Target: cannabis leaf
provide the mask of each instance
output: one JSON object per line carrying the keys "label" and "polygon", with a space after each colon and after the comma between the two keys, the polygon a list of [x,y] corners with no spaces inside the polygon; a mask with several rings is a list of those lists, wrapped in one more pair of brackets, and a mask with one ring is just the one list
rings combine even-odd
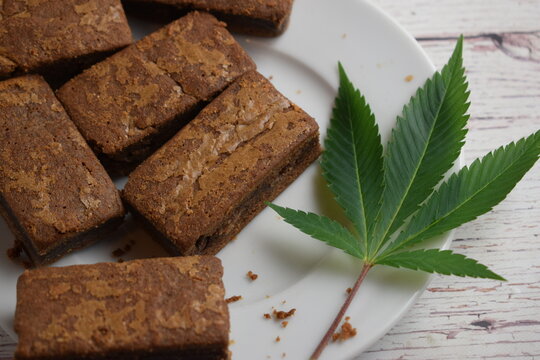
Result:
{"label": "cannabis leaf", "polygon": [[475,260],[448,250],[428,249],[407,249],[459,226],[487,212],[501,202],[540,157],[540,132],[496,150],[454,174],[436,188],[459,156],[466,132],[469,91],[462,59],[463,37],[460,37],[451,57],[440,73],[436,72],[414,95],[399,116],[384,155],[377,123],[365,99],[349,80],[341,64],[339,65],[340,84],[328,130],[321,162],[324,177],[336,200],[352,223],[352,230],[327,217],[267,204],[287,222],[309,235],[364,261],[361,273],[344,305],[330,328],[313,354],[312,359],[318,358],[334,332],[365,276],[376,264],[442,274],[505,280]]}

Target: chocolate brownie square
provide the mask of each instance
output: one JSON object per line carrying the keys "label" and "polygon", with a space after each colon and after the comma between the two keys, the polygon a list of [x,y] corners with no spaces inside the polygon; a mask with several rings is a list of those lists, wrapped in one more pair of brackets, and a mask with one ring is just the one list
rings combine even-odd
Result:
{"label": "chocolate brownie square", "polygon": [[0,211],[32,262],[36,265],[49,263],[77,248],[87,245],[120,224],[124,215],[124,209],[117,190],[106,172],[69,118],[47,83],[38,75],[29,75],[0,82],[0,188]]}
{"label": "chocolate brownie square", "polygon": [[0,5],[0,78],[23,73],[40,73],[55,87],[59,85],[84,68],[100,60],[131,43],[132,37],[120,0],[52,0],[48,1],[4,0]]}
{"label": "chocolate brownie square", "polygon": [[16,359],[23,360],[110,359],[148,359],[224,360],[228,358],[229,317],[221,278],[224,271],[218,258],[208,256],[175,258],[159,258],[133,261],[122,263],[103,263],[26,271],[19,279],[17,286],[17,306],[15,316],[15,329],[19,336],[19,341],[16,351]]}
{"label": "chocolate brownie square", "polygon": [[175,136],[131,173],[122,195],[129,208],[151,231],[172,255],[215,254],[231,240],[245,225],[265,207],[265,202],[273,199],[303,172],[320,154],[318,125],[315,120],[279,93],[270,82],[257,72],[249,72],[238,79],[203,110]]}

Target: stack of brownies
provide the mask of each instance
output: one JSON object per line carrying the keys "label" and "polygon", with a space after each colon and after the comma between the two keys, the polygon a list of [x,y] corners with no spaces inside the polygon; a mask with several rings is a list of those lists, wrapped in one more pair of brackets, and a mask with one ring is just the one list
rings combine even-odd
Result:
{"label": "stack of brownies", "polygon": [[[226,29],[262,36],[277,36],[285,29],[292,7],[292,0],[132,0],[126,4],[131,11],[150,16],[183,16],[133,44],[129,27],[120,0],[0,0],[0,77],[8,79],[0,82],[0,211],[31,263],[39,269],[25,271],[18,281],[15,329],[20,336],[15,359],[227,359],[229,319],[221,277],[223,270],[215,255],[252,219],[310,165],[320,154],[318,127],[315,120],[282,95],[256,69],[256,65]],[[41,267],[114,231],[122,222],[127,209],[173,257],[55,268]],[[119,193],[109,175],[129,175],[126,187]]]}

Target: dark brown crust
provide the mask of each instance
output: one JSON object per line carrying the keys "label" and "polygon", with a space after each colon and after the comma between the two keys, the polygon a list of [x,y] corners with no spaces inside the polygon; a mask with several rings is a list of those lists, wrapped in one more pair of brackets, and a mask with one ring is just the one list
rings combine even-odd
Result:
{"label": "dark brown crust", "polygon": [[192,359],[223,360],[227,358],[229,319],[222,281],[223,270],[219,259],[209,256],[200,257],[162,258],[132,261],[121,263],[105,263],[57,268],[44,268],[25,272],[19,279],[17,286],[17,306],[15,316],[15,329],[19,336],[16,360],[112,359]]}
{"label": "dark brown crust", "polygon": [[130,44],[132,40],[130,28],[119,0],[66,0],[44,1],[4,0],[0,9],[0,79],[24,73],[40,73],[49,81],[54,88],[89,65]]}
{"label": "dark brown crust", "polygon": [[312,118],[285,98],[260,74],[252,72],[241,77],[166,144],[136,169],[131,175],[122,194],[131,211],[145,224],[170,253],[175,255],[206,254],[215,254],[229,242],[245,225],[265,207],[264,201],[272,200],[280,193],[320,155],[317,124]]}
{"label": "dark brown crust", "polygon": [[293,0],[237,0],[233,1],[215,0],[124,0],[125,7],[127,12],[140,17],[150,18],[154,20],[170,21],[188,11],[194,10],[207,11],[211,13],[219,19],[227,23],[230,31],[251,35],[267,37],[274,37],[283,33],[287,27],[292,9]]}
{"label": "dark brown crust", "polygon": [[0,129],[0,211],[18,240],[23,246],[34,264],[38,265],[50,262],[74,249],[92,242],[100,235],[115,227],[122,221],[124,210],[115,186],[72,122],[46,82],[40,76],[30,75],[0,82]]}
{"label": "dark brown crust", "polygon": [[58,97],[85,138],[112,173],[126,173],[170,138],[186,123],[211,99],[237,77],[256,66],[226,30],[223,24],[209,14],[194,12],[170,24],[102,62],[95,65],[67,83],[57,91]]}
{"label": "dark brown crust", "polygon": [[101,239],[115,230],[120,226],[123,221],[123,215],[111,218],[103,223],[97,225],[93,228],[79,234],[62,239],[53,247],[45,253],[39,253],[33,245],[32,241],[19,222],[13,213],[6,205],[4,198],[0,195],[0,214],[5,220],[16,239],[15,243],[20,245],[32,263],[32,266],[40,266],[52,263],[62,257],[78,249],[83,248]]}

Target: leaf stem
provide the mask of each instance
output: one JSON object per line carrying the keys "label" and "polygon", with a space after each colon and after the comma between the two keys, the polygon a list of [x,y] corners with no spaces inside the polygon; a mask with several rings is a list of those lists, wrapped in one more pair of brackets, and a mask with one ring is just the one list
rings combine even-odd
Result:
{"label": "leaf stem", "polygon": [[358,290],[364,279],[369,271],[373,266],[373,264],[365,263],[362,268],[362,270],[355,284],[345,302],[342,306],[336,317],[330,327],[327,331],[310,358],[310,360],[317,360],[320,356],[326,347],[330,339],[336,330]]}

